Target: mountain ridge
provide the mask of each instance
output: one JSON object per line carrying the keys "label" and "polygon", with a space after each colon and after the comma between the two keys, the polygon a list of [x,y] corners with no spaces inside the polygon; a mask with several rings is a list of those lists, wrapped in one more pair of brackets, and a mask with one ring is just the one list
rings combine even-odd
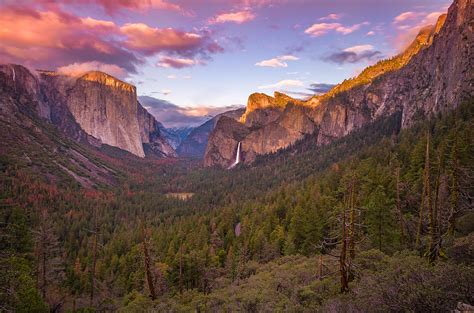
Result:
{"label": "mountain ridge", "polygon": [[[263,105],[255,104],[245,113],[246,117],[253,114],[260,125],[246,123],[247,135],[242,139],[242,158],[245,163],[252,163],[257,155],[267,154],[289,146],[307,134],[317,133],[315,145],[325,145],[337,138],[341,137],[377,118],[393,114],[398,111],[403,112],[402,127],[408,127],[420,113],[425,116],[454,108],[463,100],[473,95],[472,52],[472,3],[466,0],[456,0],[450,7],[447,15],[440,16],[437,23],[429,28],[424,27],[406,51],[392,59],[392,63],[382,61],[364,71],[359,75],[360,85],[356,79],[346,81],[335,87],[325,95],[313,97],[302,105],[296,101],[289,101],[291,109],[285,110],[268,104],[270,96],[261,97],[266,99]],[[233,131],[221,124],[211,134],[204,161],[205,166],[228,167],[234,158],[239,140],[233,137]],[[284,124],[279,121],[291,120],[291,114],[301,122]],[[241,126],[234,125],[237,129],[242,133]],[[253,109],[267,106],[268,109]],[[253,101],[252,94],[248,101]],[[350,86],[346,91],[344,86]]]}

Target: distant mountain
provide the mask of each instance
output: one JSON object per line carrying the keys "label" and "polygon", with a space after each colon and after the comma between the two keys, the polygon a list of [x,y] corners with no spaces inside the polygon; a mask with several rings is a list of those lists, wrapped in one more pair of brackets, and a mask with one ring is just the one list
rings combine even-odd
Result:
{"label": "distant mountain", "polygon": [[440,16],[436,25],[423,28],[413,42],[403,53],[388,60],[381,61],[365,70],[355,78],[344,81],[325,94],[316,96],[306,101],[297,100],[278,92],[272,97],[262,94],[250,95],[246,111],[239,123],[229,119],[220,119],[210,136],[204,159],[205,165],[227,167],[233,162],[239,141],[241,143],[241,159],[246,163],[252,163],[257,156],[271,153],[287,147],[301,139],[307,134],[313,134],[316,139],[315,145],[325,145],[358,129],[379,118],[397,113],[402,113],[401,127],[408,127],[420,117],[425,117],[455,108],[464,100],[474,96],[473,82],[474,78],[472,42],[474,42],[472,27],[473,14],[472,2],[467,0],[456,0],[450,7],[447,15]]}
{"label": "distant mountain", "polygon": [[208,106],[192,107],[184,107],[176,105],[165,100],[147,96],[140,96],[139,100],[148,111],[168,129],[179,128],[198,127],[213,117],[224,112],[241,108],[242,106],[238,105],[234,105],[222,107],[212,107]]}
{"label": "distant mountain", "polygon": [[234,110],[222,113],[216,116],[198,127],[194,128],[178,147],[177,150],[178,155],[185,157],[202,158],[204,157],[205,151],[208,141],[209,136],[212,131],[219,120],[223,117],[238,120],[246,110],[242,108],[240,109]]}
{"label": "distant mountain", "polygon": [[176,127],[172,128],[164,128],[162,133],[163,135],[171,145],[174,149],[177,149],[179,145],[183,142],[195,127]]}

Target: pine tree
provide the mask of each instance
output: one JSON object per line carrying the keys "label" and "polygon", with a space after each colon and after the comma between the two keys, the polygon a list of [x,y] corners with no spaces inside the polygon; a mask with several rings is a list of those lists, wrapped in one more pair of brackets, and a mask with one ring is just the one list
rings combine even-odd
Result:
{"label": "pine tree", "polygon": [[35,232],[35,239],[37,270],[37,285],[45,302],[49,302],[54,307],[60,305],[60,303],[55,303],[57,299],[52,299],[48,291],[56,286],[59,286],[62,279],[63,269],[59,248],[60,247],[59,242],[54,231],[53,225],[47,209],[43,209],[40,213],[40,219],[38,227]]}
{"label": "pine tree", "polygon": [[416,239],[416,248],[420,248],[420,244],[423,227],[423,223],[425,211],[431,211],[431,197],[430,174],[430,136],[428,132],[426,141],[425,162],[423,176],[423,185],[422,198],[419,212],[419,216],[417,232]]}
{"label": "pine tree", "polygon": [[155,284],[155,278],[152,271],[151,266],[152,263],[150,255],[149,248],[148,230],[143,222],[141,220],[139,221],[140,227],[141,237],[143,253],[144,268],[146,281],[149,289],[151,300],[155,300],[157,296],[155,287],[154,282]]}

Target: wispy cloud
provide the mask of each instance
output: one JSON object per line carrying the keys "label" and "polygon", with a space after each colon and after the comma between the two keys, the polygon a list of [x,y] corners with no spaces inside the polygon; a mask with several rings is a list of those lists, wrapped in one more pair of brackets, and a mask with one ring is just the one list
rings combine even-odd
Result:
{"label": "wispy cloud", "polygon": [[313,92],[313,93],[320,94],[327,92],[335,86],[334,84],[320,83],[312,83],[308,89],[309,90]]}
{"label": "wispy cloud", "polygon": [[63,4],[72,3],[75,5],[98,6],[102,7],[107,13],[112,15],[116,13],[121,10],[143,11],[152,9],[161,10],[178,11],[176,12],[188,13],[182,7],[178,5],[165,0],[132,0],[134,1],[123,0],[117,1],[119,0],[38,0],[38,2],[42,2],[54,4]]}
{"label": "wispy cloud", "polygon": [[345,26],[339,23],[316,23],[311,26],[305,30],[305,33],[313,37],[318,37],[326,34],[331,31],[334,31],[346,35],[350,34],[359,29],[363,26],[369,25],[369,22],[361,22],[363,23],[356,24],[349,26]]}
{"label": "wispy cloud", "polygon": [[425,12],[416,12],[408,11],[400,14],[393,19],[392,24],[397,28],[398,32],[395,37],[394,44],[399,50],[403,50],[413,39],[422,28],[429,25],[435,25],[440,15],[446,13],[441,11]]}
{"label": "wispy cloud", "polygon": [[208,21],[208,24],[216,24],[229,23],[242,24],[253,20],[256,16],[252,11],[248,10],[244,10],[242,11],[223,13],[219,14],[215,16]]}
{"label": "wispy cloud", "polygon": [[258,86],[258,89],[278,89],[292,87],[304,87],[304,83],[302,81],[298,80],[283,80],[276,83],[272,84]]}
{"label": "wispy cloud", "polygon": [[159,60],[156,65],[159,67],[170,68],[180,69],[182,68],[191,67],[197,64],[198,64],[202,63],[195,60],[187,58],[178,58],[165,56],[161,56]]}
{"label": "wispy cloud", "polygon": [[89,71],[101,71],[121,79],[125,79],[128,75],[126,70],[114,64],[108,64],[95,61],[90,62],[76,63],[60,67],[57,70],[59,73],[70,76],[78,76],[83,74]]}
{"label": "wispy cloud", "polygon": [[263,67],[270,67],[277,68],[279,67],[284,68],[288,67],[287,61],[295,61],[299,60],[299,58],[291,55],[283,55],[285,56],[281,56],[274,58],[270,59],[261,61],[255,64],[256,66]]}
{"label": "wispy cloud", "polygon": [[377,50],[371,45],[365,44],[367,45],[358,45],[347,48],[341,51],[337,51],[332,53],[327,56],[323,57],[323,60],[339,64],[350,63],[356,63],[360,61],[370,61],[381,57],[381,52]]}
{"label": "wispy cloud", "polygon": [[408,20],[413,20],[418,18],[419,17],[424,15],[426,13],[418,12],[406,11],[408,12],[404,12],[395,17],[393,21],[394,24],[399,24],[404,22]]}
{"label": "wispy cloud", "polygon": [[319,18],[320,21],[331,20],[339,20],[342,16],[342,14],[338,14],[332,13],[333,14],[328,14],[327,16]]}

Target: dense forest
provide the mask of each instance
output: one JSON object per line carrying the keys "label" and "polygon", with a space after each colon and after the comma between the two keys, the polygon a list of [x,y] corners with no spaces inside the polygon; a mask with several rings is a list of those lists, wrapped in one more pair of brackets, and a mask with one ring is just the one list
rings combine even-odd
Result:
{"label": "dense forest", "polygon": [[[126,158],[116,185],[85,190],[72,183],[53,184],[34,175],[33,171],[16,163],[14,158],[2,159],[0,166],[0,248],[0,302],[2,311],[39,312],[62,310],[74,312],[116,311],[133,312],[168,311],[174,312],[261,311],[381,311],[448,311],[456,308],[457,302],[474,303],[473,233],[474,229],[474,105],[470,101],[449,114],[434,116],[428,121],[422,119],[410,128],[400,130],[400,113],[373,123],[325,147],[316,147],[311,135],[285,150],[259,158],[253,166],[240,166],[232,170],[204,169],[195,159],[164,162]],[[169,194],[187,193],[187,197],[176,197]]]}

